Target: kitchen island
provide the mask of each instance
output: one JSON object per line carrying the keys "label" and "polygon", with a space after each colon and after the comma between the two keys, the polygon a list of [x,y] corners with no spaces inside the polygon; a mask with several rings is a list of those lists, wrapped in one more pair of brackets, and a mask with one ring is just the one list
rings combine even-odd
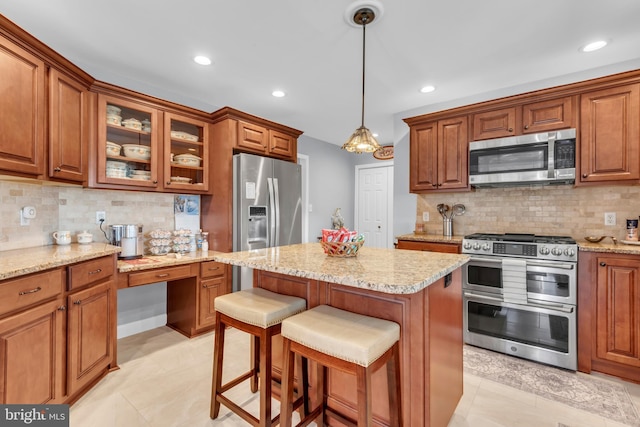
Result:
{"label": "kitchen island", "polygon": [[[362,247],[355,258],[327,257],[318,242],[234,253],[215,253],[215,261],[254,269],[254,285],[276,292],[306,298],[308,309],[323,303],[350,311],[397,322],[401,328],[401,341],[402,401],[405,425],[443,427],[447,425],[462,395],[462,318],[461,267],[469,258],[465,255]],[[355,416],[356,411],[355,380],[343,372],[330,371],[328,378],[329,405]],[[388,425],[388,406],[385,370],[374,373],[373,380],[374,425]],[[281,369],[280,341],[274,343],[274,378],[280,378]]]}

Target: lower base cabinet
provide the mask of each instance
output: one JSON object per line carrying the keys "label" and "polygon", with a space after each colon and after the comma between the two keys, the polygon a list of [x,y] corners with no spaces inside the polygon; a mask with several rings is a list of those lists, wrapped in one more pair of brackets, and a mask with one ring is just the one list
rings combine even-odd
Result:
{"label": "lower base cabinet", "polygon": [[62,403],[66,394],[64,377],[65,371],[66,313],[63,299],[58,299],[0,320],[0,403],[5,404],[49,404]]}
{"label": "lower base cabinet", "polygon": [[597,371],[640,383],[640,256],[633,255],[581,252],[579,261],[578,342],[578,369],[584,372]]}
{"label": "lower base cabinet", "polygon": [[456,243],[445,243],[420,241],[402,240],[398,240],[396,247],[398,249],[418,250],[423,251],[428,251],[446,253],[461,253],[461,245]]}

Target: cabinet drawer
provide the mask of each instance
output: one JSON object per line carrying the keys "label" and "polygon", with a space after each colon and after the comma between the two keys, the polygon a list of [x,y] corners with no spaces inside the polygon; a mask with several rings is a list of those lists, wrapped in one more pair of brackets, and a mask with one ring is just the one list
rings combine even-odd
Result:
{"label": "cabinet drawer", "polygon": [[63,289],[64,273],[62,269],[56,269],[16,279],[4,281],[0,282],[0,315],[18,310],[22,308],[30,306],[55,296],[61,293]]}
{"label": "cabinet drawer", "polygon": [[158,269],[150,271],[130,274],[128,283],[129,287],[137,286],[166,281],[170,281],[195,276],[198,274],[196,269],[194,274],[192,272],[191,265],[187,264],[187,265]]}
{"label": "cabinet drawer", "polygon": [[68,267],[68,290],[74,290],[92,283],[94,283],[110,277],[114,274],[114,259],[110,255],[109,257],[104,257],[84,262],[74,265]]}
{"label": "cabinet drawer", "polygon": [[220,276],[225,274],[225,264],[214,261],[201,262],[201,273],[200,271],[201,278],[206,278]]}

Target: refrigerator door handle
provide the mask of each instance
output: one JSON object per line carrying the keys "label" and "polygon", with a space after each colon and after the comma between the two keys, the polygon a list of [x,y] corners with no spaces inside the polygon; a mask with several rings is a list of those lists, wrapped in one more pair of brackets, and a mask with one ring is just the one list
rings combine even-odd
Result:
{"label": "refrigerator door handle", "polygon": [[269,194],[269,227],[268,246],[273,248],[276,234],[276,208],[273,179],[271,178],[267,178],[267,182]]}
{"label": "refrigerator door handle", "polygon": [[279,189],[278,178],[273,179],[274,184],[275,206],[275,231],[274,246],[280,246],[279,240],[280,234],[280,206]]}

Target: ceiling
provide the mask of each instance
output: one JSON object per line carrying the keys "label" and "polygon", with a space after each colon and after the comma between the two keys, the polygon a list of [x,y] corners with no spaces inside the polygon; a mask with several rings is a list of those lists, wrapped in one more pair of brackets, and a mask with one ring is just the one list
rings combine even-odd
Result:
{"label": "ceiling", "polygon": [[[348,25],[344,15],[352,0],[180,0],[112,0],[96,2],[83,0],[21,0],[2,3],[0,13],[91,74],[94,78],[207,111],[229,106],[304,131],[305,135],[340,146],[360,124],[362,48],[362,29]],[[401,0],[382,0],[384,14],[367,28],[365,125],[378,135],[381,145],[394,142],[394,116],[409,110],[430,109],[470,97],[494,94],[506,89],[618,64],[621,71],[637,64],[640,57],[640,3],[636,0],[539,0],[531,2],[508,0]],[[610,41],[606,48],[588,54],[578,51],[585,43],[602,38]],[[207,55],[214,61],[209,67],[193,63],[194,55]],[[424,85],[435,85],[436,91],[425,95],[418,90]],[[277,99],[270,94],[275,89],[283,90],[287,96]]]}

